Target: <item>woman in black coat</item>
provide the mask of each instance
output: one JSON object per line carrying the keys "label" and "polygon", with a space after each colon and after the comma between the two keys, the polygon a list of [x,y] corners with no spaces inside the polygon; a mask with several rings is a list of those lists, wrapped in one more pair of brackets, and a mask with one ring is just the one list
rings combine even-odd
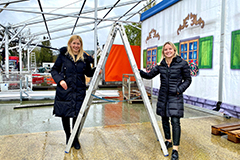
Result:
{"label": "woman in black coat", "polygon": [[[81,37],[77,35],[72,35],[68,42],[68,46],[60,48],[60,53],[53,67],[52,66],[51,74],[54,80],[57,84],[54,106],[53,114],[59,117],[62,117],[62,122],[63,126],[66,136],[66,144],[68,141],[71,133],[70,130],[70,118],[73,118],[73,122],[72,127],[74,126],[77,117],[85,97],[86,93],[85,75],[89,77],[93,76],[95,69],[92,69],[90,63],[94,62],[93,61],[92,57],[83,52],[83,43]],[[77,136],[74,139],[73,145],[76,149],[80,149],[80,145]]]}
{"label": "woman in black coat", "polygon": [[191,79],[190,70],[188,63],[181,58],[178,54],[176,48],[174,44],[170,42],[166,42],[163,46],[162,53],[162,60],[159,65],[155,66],[149,73],[143,72],[145,71],[140,70],[140,76],[147,79],[151,79],[160,73],[160,78],[161,84],[158,96],[157,109],[157,114],[162,117],[162,122],[164,133],[166,139],[165,143],[167,148],[172,147],[172,143],[170,130],[169,117],[171,117],[172,130],[173,136],[173,145],[172,158],[173,160],[178,159],[178,148],[180,140],[181,129],[180,122],[180,118],[183,117],[184,113],[183,92],[189,87],[191,83]]}

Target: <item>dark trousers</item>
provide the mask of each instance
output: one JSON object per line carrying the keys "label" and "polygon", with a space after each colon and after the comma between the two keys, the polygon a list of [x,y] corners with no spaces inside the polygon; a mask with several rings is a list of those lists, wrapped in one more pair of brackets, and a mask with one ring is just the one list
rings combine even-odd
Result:
{"label": "dark trousers", "polygon": [[[178,117],[171,117],[172,132],[173,136],[173,145],[178,146],[180,142],[181,129],[180,122],[180,118]],[[162,117],[162,124],[164,132],[165,138],[167,139],[171,139],[170,127],[169,118],[170,117]]]}
{"label": "dark trousers", "polygon": [[[71,134],[70,119],[71,118],[62,117],[62,122],[63,128],[65,132],[67,140],[67,142]],[[74,119],[73,117],[72,124],[72,128],[73,128],[77,118],[76,116]],[[75,134],[78,135],[79,129],[78,132]],[[77,137],[76,135],[75,138]]]}

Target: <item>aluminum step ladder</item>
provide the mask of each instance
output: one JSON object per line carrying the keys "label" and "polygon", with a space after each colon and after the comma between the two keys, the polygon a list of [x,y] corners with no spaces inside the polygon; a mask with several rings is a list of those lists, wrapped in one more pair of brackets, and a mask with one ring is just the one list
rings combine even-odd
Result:
{"label": "aluminum step ladder", "polygon": [[69,153],[71,147],[75,136],[78,133],[77,137],[79,137],[83,127],[86,118],[91,104],[93,99],[92,93],[94,95],[98,86],[101,77],[100,72],[100,70],[104,67],[106,62],[116,35],[118,30],[120,33],[120,35],[124,44],[132,69],[139,89],[145,106],[148,112],[151,123],[157,139],[160,143],[164,156],[168,156],[168,152],[163,138],[158,125],[156,118],[152,109],[152,107],[145,89],[143,82],[139,73],[138,68],[136,63],[126,35],[125,30],[122,24],[120,23],[114,23],[111,29],[109,34],[101,56],[91,81],[81,108],[80,110],[76,121],[71,135],[65,150],[65,153]]}

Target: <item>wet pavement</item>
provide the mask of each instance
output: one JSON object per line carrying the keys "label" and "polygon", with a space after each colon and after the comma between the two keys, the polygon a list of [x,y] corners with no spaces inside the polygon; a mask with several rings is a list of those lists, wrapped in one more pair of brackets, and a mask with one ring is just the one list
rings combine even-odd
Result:
{"label": "wet pavement", "polygon": [[[65,137],[61,123],[61,119],[52,115],[53,106],[35,107],[16,109],[14,107],[20,105],[19,101],[0,101],[0,159],[3,160],[30,160],[35,159],[39,160],[56,159],[83,159],[90,160],[94,159],[113,160],[122,159],[126,160],[137,159],[141,160],[156,159],[170,159],[171,156],[165,157],[161,151],[159,142],[157,140],[150,122],[147,111],[142,103],[138,103],[128,104],[127,102],[103,103],[92,104],[89,111],[81,134],[79,138],[81,149],[79,150],[72,148],[68,154],[64,153],[66,147],[65,142]],[[185,106],[185,117],[181,119],[182,132],[179,150],[180,159],[209,160],[216,159],[220,160],[233,159],[239,159],[240,155],[240,144],[228,141],[226,135],[216,136],[211,134],[211,126],[218,124],[240,121],[240,120],[235,118],[227,119],[222,116],[212,114],[208,112],[204,112]],[[39,101],[23,101],[22,104],[52,103],[53,100]],[[156,115],[160,129],[162,132],[161,118]],[[155,113],[156,98],[153,101],[153,110]],[[171,148],[168,153],[171,155]]]}

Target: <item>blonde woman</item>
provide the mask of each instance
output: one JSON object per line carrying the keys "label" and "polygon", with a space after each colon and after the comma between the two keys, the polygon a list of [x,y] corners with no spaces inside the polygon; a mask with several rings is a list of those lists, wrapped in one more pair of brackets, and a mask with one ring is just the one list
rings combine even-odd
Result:
{"label": "blonde woman", "polygon": [[[92,69],[90,63],[94,62],[93,61],[92,57],[87,55],[83,50],[83,43],[81,37],[77,35],[72,35],[68,42],[67,47],[63,47],[60,49],[60,53],[51,71],[52,76],[54,80],[57,84],[53,113],[54,115],[62,118],[62,123],[66,136],[66,145],[70,137],[71,132],[70,125],[70,118],[73,118],[73,122],[72,127],[74,126],[77,117],[81,107],[86,94],[85,76],[92,77],[96,68]],[[77,137],[75,137],[73,143],[74,149],[80,149],[80,145]]]}
{"label": "blonde woman", "polygon": [[[190,86],[191,82],[190,69],[188,63],[181,58],[178,54],[176,48],[174,44],[170,42],[166,42],[163,46],[162,53],[162,59],[159,65],[155,66],[149,73],[143,72],[145,71],[140,70],[140,76],[147,79],[151,79],[159,74],[160,76],[161,85],[159,90],[157,106],[157,115],[160,115],[162,118],[162,124],[166,141],[165,142],[167,148],[173,147],[171,159],[173,160],[177,160],[179,156],[178,155],[178,148],[180,141],[181,129],[180,122],[180,118],[184,116],[183,92]],[[170,128],[169,118],[171,119],[173,143],[172,142]]]}

